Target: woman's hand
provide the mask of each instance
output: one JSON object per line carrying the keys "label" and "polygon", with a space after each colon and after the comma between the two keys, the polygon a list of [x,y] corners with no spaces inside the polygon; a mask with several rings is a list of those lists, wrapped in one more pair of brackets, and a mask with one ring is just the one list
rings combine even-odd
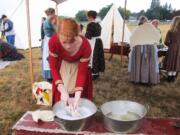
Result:
{"label": "woman's hand", "polygon": [[78,91],[74,93],[76,94],[75,95],[73,105],[73,109],[76,110],[77,110],[81,96],[82,91]]}
{"label": "woman's hand", "polygon": [[58,88],[58,90],[61,94],[61,99],[65,104],[66,106],[67,104],[69,99],[69,95],[63,84],[58,84],[57,90]]}

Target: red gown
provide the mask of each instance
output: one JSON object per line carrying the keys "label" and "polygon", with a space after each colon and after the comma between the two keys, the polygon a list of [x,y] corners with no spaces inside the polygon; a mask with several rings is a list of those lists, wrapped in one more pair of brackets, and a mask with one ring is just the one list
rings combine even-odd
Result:
{"label": "red gown", "polygon": [[57,85],[59,84],[63,84],[62,76],[61,76],[60,72],[61,64],[63,60],[69,62],[69,63],[78,62],[77,77],[75,83],[75,91],[83,91],[81,97],[87,98],[91,100],[92,100],[93,96],[93,91],[91,74],[91,70],[88,66],[90,58],[91,52],[91,48],[89,43],[87,39],[86,38],[81,36],[82,40],[82,44],[80,48],[77,52],[77,53],[72,56],[68,54],[68,53],[63,47],[61,44],[57,35],[53,35],[49,42],[49,61],[51,72],[53,79],[53,89],[52,87],[53,93],[53,104],[60,100],[60,93],[57,89]]}

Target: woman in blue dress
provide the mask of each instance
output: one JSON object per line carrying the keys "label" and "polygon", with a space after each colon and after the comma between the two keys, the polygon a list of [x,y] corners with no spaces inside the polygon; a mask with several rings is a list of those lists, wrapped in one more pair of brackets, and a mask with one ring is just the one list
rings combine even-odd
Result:
{"label": "woman in blue dress", "polygon": [[53,80],[52,79],[51,73],[50,70],[49,63],[48,59],[49,53],[48,43],[50,38],[52,37],[56,30],[56,19],[55,10],[52,8],[48,8],[45,12],[47,16],[47,18],[44,22],[43,24],[43,28],[45,36],[43,40],[43,51],[42,56],[43,54],[42,59],[42,74],[43,78],[49,81]]}

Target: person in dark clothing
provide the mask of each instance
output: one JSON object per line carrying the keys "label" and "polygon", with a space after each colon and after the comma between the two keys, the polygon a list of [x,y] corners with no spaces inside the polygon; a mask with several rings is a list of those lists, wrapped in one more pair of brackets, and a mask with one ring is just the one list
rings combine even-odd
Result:
{"label": "person in dark clothing", "polygon": [[43,29],[43,24],[46,19],[46,17],[42,17],[41,32],[41,40],[43,40],[45,36],[45,33]]}
{"label": "person in dark clothing", "polygon": [[173,21],[171,25],[171,27],[168,31],[166,35],[166,37],[164,43],[167,47],[168,45],[168,50],[164,60],[164,64],[163,64],[165,69],[168,73],[168,81],[173,82],[176,80],[178,73],[179,71],[180,73],[180,37],[179,39],[180,35],[180,16],[176,16],[178,17],[174,17]]}
{"label": "person in dark clothing", "polygon": [[103,45],[102,41],[100,37],[101,33],[101,27],[99,23],[95,22],[96,17],[97,15],[96,11],[89,11],[87,14],[88,22],[89,22],[87,26],[86,32],[85,34],[86,38],[88,38],[91,45],[92,51],[91,57],[90,66],[92,69],[92,75],[94,80],[98,78],[99,78],[99,74],[100,72],[104,72],[105,68],[105,61],[104,54]]}
{"label": "person in dark clothing", "polygon": [[41,51],[43,54],[43,41],[45,37],[45,33],[43,27],[45,26],[43,25],[46,19],[46,17],[42,17],[41,27],[40,31],[41,33],[41,38],[38,40],[41,41]]}
{"label": "person in dark clothing", "polygon": [[18,52],[15,47],[14,47],[8,43],[0,39],[0,60],[7,61],[12,61],[21,60],[21,59],[25,57],[21,54],[19,53]]}
{"label": "person in dark clothing", "polygon": [[80,26],[80,32],[82,32],[84,27],[81,23]]}

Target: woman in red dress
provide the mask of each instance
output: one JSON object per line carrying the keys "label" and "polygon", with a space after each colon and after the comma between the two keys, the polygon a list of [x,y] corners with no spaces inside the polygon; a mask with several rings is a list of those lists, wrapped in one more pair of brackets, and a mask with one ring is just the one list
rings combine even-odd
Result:
{"label": "woman in red dress", "polygon": [[[58,31],[50,40],[49,43],[49,59],[50,67],[53,79],[53,103],[54,105],[57,101],[61,100],[65,102],[65,104],[71,104],[71,106],[75,109],[77,108],[80,97],[82,97],[87,98],[91,100],[93,96],[92,87],[91,69],[88,66],[90,59],[91,53],[91,49],[90,45],[88,41],[85,37],[79,35],[79,25],[72,19],[65,19],[61,21],[60,20]],[[74,101],[72,102],[68,101],[70,96],[74,96]]]}

